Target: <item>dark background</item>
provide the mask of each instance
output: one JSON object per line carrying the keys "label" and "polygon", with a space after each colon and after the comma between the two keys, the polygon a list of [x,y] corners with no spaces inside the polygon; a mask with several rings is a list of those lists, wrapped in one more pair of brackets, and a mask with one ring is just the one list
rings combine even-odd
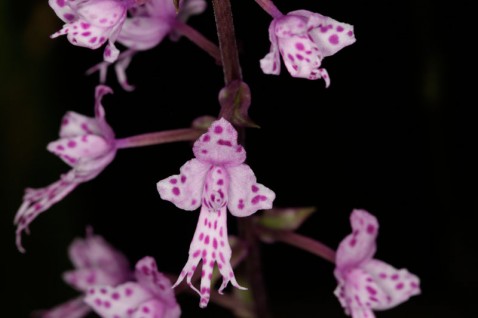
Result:
{"label": "dark background", "polygon": [[[376,257],[400,268],[404,266],[421,278],[423,294],[389,311],[376,313],[378,317],[475,317],[478,258],[476,250],[477,199],[472,148],[476,146],[475,55],[469,44],[477,35],[470,16],[472,1],[336,1],[276,0],[277,6],[284,12],[304,8],[354,25],[357,42],[322,62],[332,78],[331,88],[325,90],[323,81],[294,80],[284,69],[280,77],[263,75],[258,62],[269,50],[267,29],[271,18],[251,0],[232,0],[244,79],[252,89],[251,117],[263,128],[247,130],[248,163],[255,171],[259,181],[277,192],[276,206],[317,206],[317,213],[298,230],[335,248],[350,231],[348,218],[352,208],[364,208],[377,216],[381,226]],[[31,227],[32,234],[24,239],[27,252],[24,256],[15,250],[13,217],[20,204],[24,187],[46,187],[69,168],[45,149],[47,142],[57,139],[60,119],[68,109],[92,116],[94,87],[98,76],[83,76],[85,70],[101,60],[102,52],[71,46],[64,37],[51,41],[48,36],[62,26],[46,1],[0,1],[0,166],[2,211],[0,215],[1,281],[1,317],[26,317],[33,309],[48,308],[77,294],[59,278],[62,272],[72,268],[65,251],[74,237],[82,236],[88,224],[129,257],[133,264],[144,255],[154,255],[162,271],[178,274],[186,260],[198,213],[188,213],[159,198],[155,182],[179,171],[179,167],[193,155],[189,144],[181,143],[119,151],[114,162],[94,180],[82,185],[36,220]],[[152,131],[186,127],[197,115],[218,115],[217,95],[223,83],[221,70],[210,57],[183,37],[177,44],[167,39],[155,49],[136,55],[128,71],[130,82],[138,87],[132,94],[121,90],[112,71],[108,81],[116,93],[104,98],[108,121],[120,137]],[[332,293],[336,285],[331,263],[281,243],[263,246],[263,267],[274,317],[346,317]],[[185,317],[230,317],[229,313],[211,303],[205,311],[197,308],[199,298],[185,295],[178,297]],[[190,23],[215,42],[215,29],[211,6],[203,15],[192,18]],[[230,231],[235,234],[236,220],[230,216]]]}

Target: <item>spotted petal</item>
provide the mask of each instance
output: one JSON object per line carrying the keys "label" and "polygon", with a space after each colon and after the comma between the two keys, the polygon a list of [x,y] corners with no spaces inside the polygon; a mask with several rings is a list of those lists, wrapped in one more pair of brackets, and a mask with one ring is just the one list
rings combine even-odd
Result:
{"label": "spotted petal", "polygon": [[74,189],[79,184],[76,182],[63,180],[74,176],[74,170],[72,170],[67,174],[62,176],[60,180],[51,184],[45,188],[33,189],[30,188],[26,189],[22,204],[16,214],[15,219],[15,224],[17,225],[16,234],[16,244],[19,251],[24,252],[24,249],[21,242],[21,235],[23,231],[28,229],[29,224],[40,214],[62,199]]}
{"label": "spotted petal", "polygon": [[152,48],[159,44],[170,31],[172,27],[171,22],[167,19],[162,20],[152,17],[134,17],[126,20],[118,37],[118,42],[119,42],[129,48],[136,50],[147,50]]}
{"label": "spotted petal", "polygon": [[336,53],[343,48],[352,44],[356,41],[354,34],[354,30],[352,25],[346,23],[342,23],[326,16],[320,27],[313,28],[309,33],[318,47],[323,57],[331,56]]}
{"label": "spotted petal", "polygon": [[155,260],[151,257],[145,257],[136,263],[135,275],[139,284],[149,290],[154,297],[158,299],[168,307],[173,307],[177,306],[175,297],[174,292],[171,287],[171,283],[169,279],[163,274],[158,271],[157,266]]}
{"label": "spotted petal", "polygon": [[141,304],[133,314],[130,318],[163,318],[166,310],[166,305],[159,301],[155,299],[152,299]]}
{"label": "spotted petal", "polygon": [[140,284],[132,282],[128,282],[115,288],[108,286],[100,286],[89,289],[85,301],[94,311],[104,318],[130,318],[138,309],[139,305],[152,299],[152,295],[144,288]]}
{"label": "spotted petal", "polygon": [[85,304],[83,300],[83,296],[81,296],[70,300],[53,308],[46,310],[35,311],[32,315],[33,318],[81,318],[87,316],[91,310],[88,305]]}
{"label": "spotted petal", "polygon": [[79,291],[83,292],[94,286],[101,285],[110,285],[114,286],[121,282],[125,280],[123,273],[119,273],[109,272],[107,268],[94,267],[90,268],[85,268],[76,270],[68,271],[63,274],[63,278],[65,282],[71,286]]}
{"label": "spotted petal", "polygon": [[71,138],[65,138],[49,143],[47,147],[48,150],[61,158],[66,163],[73,167],[76,166],[79,160],[91,160],[104,154],[110,150],[111,146],[101,137],[94,135],[85,135]]}
{"label": "spotted petal", "polygon": [[386,296],[386,302],[379,302],[372,307],[375,309],[388,309],[406,301],[412,296],[420,294],[420,282],[418,277],[410,273],[405,269],[401,269],[399,270],[384,262],[373,259],[363,265],[363,269],[369,273],[378,287]]}
{"label": "spotted petal", "polygon": [[353,230],[352,234],[348,235],[339,245],[336,256],[336,262],[338,270],[346,270],[352,267],[358,266],[362,263],[371,259],[375,253],[376,249],[376,239],[378,231],[378,222],[376,218],[365,210],[357,210],[357,209],[352,212],[350,219],[351,225]]}
{"label": "spotted petal", "polygon": [[106,282],[99,282],[98,279],[96,284],[115,285],[128,279],[130,275],[129,268],[129,263],[126,257],[119,251],[114,248],[100,236],[90,234],[84,239],[76,238],[69,247],[69,257],[75,268],[79,269],[100,268],[107,271],[117,277],[117,280]]}
{"label": "spotted petal", "polygon": [[223,118],[211,123],[207,133],[203,134],[194,144],[193,151],[197,159],[203,162],[209,163],[212,165],[216,165],[233,166],[238,165],[245,161],[246,157],[246,153],[243,147],[237,144],[237,132],[229,122]]}
{"label": "spotted petal", "polygon": [[275,25],[276,23],[274,19],[269,27],[269,37],[271,44],[270,51],[264,58],[260,60],[260,66],[262,70],[265,74],[271,74],[276,75],[280,74],[280,58],[278,42],[277,37],[275,33]]}
{"label": "spotted petal", "polygon": [[210,167],[211,166],[196,159],[192,159],[184,164],[180,169],[180,175],[174,175],[168,178],[162,180],[157,183],[157,189],[162,199],[169,201],[176,205],[178,208],[190,211],[197,209],[201,203],[201,198],[206,175]]}
{"label": "spotted petal", "polygon": [[68,138],[80,136],[87,134],[93,134],[100,135],[101,131],[99,126],[95,118],[88,117],[77,113],[72,111],[68,111],[64,116],[62,120],[59,134],[60,138]]}
{"label": "spotted petal", "polygon": [[78,18],[74,10],[68,4],[69,0],[48,0],[49,4],[59,18],[65,22],[70,22]]}
{"label": "spotted petal", "polygon": [[275,197],[275,193],[263,185],[258,183],[254,173],[250,167],[244,163],[238,166],[228,168],[227,171],[229,173],[230,181],[228,208],[232,215],[240,217],[248,216],[261,209],[271,209]]}

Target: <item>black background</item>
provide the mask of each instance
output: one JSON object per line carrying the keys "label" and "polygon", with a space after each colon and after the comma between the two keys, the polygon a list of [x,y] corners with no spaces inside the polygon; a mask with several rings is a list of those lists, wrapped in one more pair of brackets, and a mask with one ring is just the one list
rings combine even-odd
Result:
{"label": "black background", "polygon": [[[247,129],[248,164],[255,170],[258,181],[277,192],[276,206],[316,206],[318,212],[297,231],[334,247],[350,232],[348,218],[352,208],[364,208],[378,217],[381,226],[376,257],[398,267],[405,267],[420,277],[423,294],[390,311],[377,313],[377,317],[475,317],[477,312],[473,305],[478,281],[476,243],[477,202],[472,149],[476,147],[474,51],[469,47],[477,33],[468,17],[472,1],[336,1],[276,0],[277,6],[284,12],[305,8],[354,25],[357,42],[322,62],[333,82],[328,90],[322,81],[295,80],[284,69],[280,76],[262,75],[258,62],[269,50],[267,29],[271,18],[251,0],[232,0],[244,79],[252,90],[251,116],[262,129]],[[155,182],[179,171],[179,167],[193,156],[188,142],[120,151],[112,164],[94,180],[82,185],[36,220],[31,227],[32,234],[23,240],[28,252],[24,256],[15,250],[13,219],[26,186],[44,187],[69,168],[44,148],[49,141],[56,139],[61,118],[68,109],[92,116],[94,87],[98,76],[83,76],[85,70],[101,60],[102,52],[71,46],[64,37],[52,40],[47,37],[62,26],[46,1],[2,1],[0,5],[0,58],[1,214],[0,231],[1,263],[1,317],[26,317],[33,309],[48,308],[77,294],[61,280],[60,273],[71,268],[66,252],[68,244],[89,225],[127,255],[133,264],[144,255],[154,255],[162,271],[178,274],[186,260],[198,213],[182,211],[158,197]],[[130,82],[138,87],[132,94],[121,90],[112,71],[107,81],[116,93],[104,98],[107,118],[118,137],[188,126],[199,115],[218,115],[217,95],[223,84],[221,68],[184,37],[177,44],[167,39],[153,50],[137,54],[128,71]],[[274,317],[346,317],[332,293],[335,287],[332,264],[307,253],[279,243],[263,246],[263,272]],[[178,298],[185,317],[228,317],[232,314],[212,304],[205,310],[197,308],[199,298],[183,294]],[[203,15],[192,18],[190,23],[215,42],[215,28],[211,5]],[[230,216],[230,233],[236,233],[236,220]]]}

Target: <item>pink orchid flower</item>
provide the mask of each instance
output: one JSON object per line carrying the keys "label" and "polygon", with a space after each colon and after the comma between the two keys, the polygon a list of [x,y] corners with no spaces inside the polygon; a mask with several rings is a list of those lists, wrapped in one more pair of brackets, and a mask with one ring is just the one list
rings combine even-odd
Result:
{"label": "pink orchid flower", "polygon": [[125,21],[128,9],[144,3],[144,0],[49,0],[49,5],[55,12],[59,18],[65,22],[62,29],[53,34],[50,38],[55,38],[62,35],[67,35],[68,40],[74,45],[85,47],[92,49],[97,49],[108,41],[107,45],[104,52],[104,60],[110,62],[114,62],[119,55],[119,51],[114,44],[122,28]]}
{"label": "pink orchid flower", "polygon": [[84,294],[57,306],[51,309],[35,313],[35,317],[48,318],[78,318],[85,317],[91,310],[89,306],[84,303],[83,299],[89,288],[98,285],[105,285],[116,286],[127,281],[131,278],[132,274],[129,268],[129,263],[125,256],[105,241],[101,236],[94,235],[90,229],[85,239],[76,238],[69,247],[69,257],[76,269],[64,273],[63,278],[65,282],[77,290]]}
{"label": "pink orchid flower", "polygon": [[[176,10],[173,0],[149,0],[142,6],[129,9],[131,17],[126,18],[121,31],[118,36],[117,41],[129,49],[119,55],[118,61],[115,65],[115,70],[119,83],[126,91],[130,91],[134,90],[134,86],[130,85],[127,78],[126,71],[134,55],[139,51],[143,51],[148,50],[160,44],[164,38],[169,34],[171,39],[175,41],[179,39],[180,35],[176,29],[178,23],[184,23],[191,15],[200,14],[206,9],[206,2],[203,0],[181,0],[179,3],[179,10]],[[98,71],[100,72],[100,83],[106,82],[108,63],[100,63],[87,71],[88,74]]]}
{"label": "pink orchid flower", "polygon": [[269,35],[271,43],[271,50],[260,62],[263,73],[276,75],[280,74],[280,60],[279,53],[281,54],[285,65],[290,74],[294,77],[305,78],[313,80],[323,78],[327,87],[330,85],[330,79],[326,70],[320,67],[323,59],[334,54],[344,47],[355,43],[355,38],[352,25],[339,22],[333,19],[319,14],[304,10],[297,10],[274,19],[269,28]]}
{"label": "pink orchid flower", "polygon": [[355,318],[375,318],[373,310],[384,310],[394,307],[407,300],[411,297],[420,293],[419,278],[404,269],[399,270],[384,262],[372,258],[376,250],[376,239],[378,232],[378,222],[376,218],[365,210],[354,210],[350,218],[353,232],[344,239],[339,245],[336,256],[336,268],[334,273],[338,281],[338,286],[335,293],[347,314]]}
{"label": "pink orchid flower", "polygon": [[46,187],[37,189],[27,188],[24,195],[22,204],[15,216],[17,246],[20,251],[24,252],[21,242],[21,235],[23,231],[28,231],[29,224],[40,214],[62,199],[80,184],[94,178],[114,159],[117,149],[115,141],[114,132],[105,120],[105,112],[101,102],[104,95],[113,92],[109,87],[101,85],[96,87],[95,102],[95,117],[91,118],[69,111],[63,118],[59,134],[61,139],[48,144],[47,149],[58,156],[74,169],[62,175],[59,180]]}
{"label": "pink orchid flower", "polygon": [[[180,174],[172,176],[158,182],[157,187],[161,198],[172,202],[180,209],[191,211],[201,207],[198,223],[189,251],[189,258],[173,288],[187,276],[187,284],[201,296],[200,307],[206,307],[210,297],[210,287],[213,268],[216,262],[223,279],[219,292],[221,293],[229,281],[237,288],[244,289],[237,283],[230,263],[231,251],[227,238],[227,208],[234,216],[241,217],[249,216],[260,209],[268,209],[272,207],[272,203],[275,198],[274,192],[261,184],[257,183],[254,173],[249,166],[243,163],[247,157],[244,148],[237,144],[237,132],[229,122],[222,118],[212,123],[207,133],[203,134],[195,143],[193,149],[196,158],[185,163],[180,169]],[[202,260],[201,286],[199,291],[192,285],[191,278],[200,260]]]}
{"label": "pink orchid flower", "polygon": [[104,286],[97,286],[90,288],[84,302],[89,305],[93,310],[103,318],[176,318],[180,317],[181,311],[179,306],[176,301],[175,296],[168,278],[157,270],[157,265],[152,257],[145,257],[137,262],[135,272],[136,282],[127,282],[115,287],[106,285]]}

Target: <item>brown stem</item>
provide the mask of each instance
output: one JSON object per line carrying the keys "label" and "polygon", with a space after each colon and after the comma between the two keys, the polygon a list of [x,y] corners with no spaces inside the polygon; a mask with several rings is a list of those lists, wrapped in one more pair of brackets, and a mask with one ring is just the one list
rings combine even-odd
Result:
{"label": "brown stem", "polygon": [[230,0],[212,0],[218,36],[224,75],[225,79],[225,84],[227,85],[233,81],[242,79],[242,74],[239,59],[233,22]]}
{"label": "brown stem", "polygon": [[206,52],[212,57],[214,58],[217,64],[221,64],[221,58],[219,49],[216,44],[215,44],[206,38],[200,33],[196,30],[187,24],[177,19],[175,22],[175,29]]}
{"label": "brown stem", "polygon": [[[234,81],[242,81],[242,75],[237,47],[232,14],[230,0],[212,0],[216,23],[224,75],[226,87]],[[253,223],[251,218],[238,219],[239,230],[239,234],[241,238],[245,243],[248,250],[248,256],[245,261],[246,271],[254,301],[254,309],[256,317],[265,318],[269,318],[270,316],[267,303],[265,286],[262,277],[259,242],[256,236]],[[244,128],[239,129],[240,143],[244,145]],[[228,114],[232,115],[234,111],[226,111],[222,109],[220,114]],[[234,107],[234,103],[228,103],[226,106],[222,105],[222,107]],[[224,118],[228,121],[232,118]]]}
{"label": "brown stem", "polygon": [[274,230],[267,229],[263,227],[256,227],[257,231],[261,234],[261,233],[273,238],[274,240],[283,242],[309,252],[313,254],[323,258],[331,263],[335,263],[336,253],[333,249],[320,242],[315,240],[290,231]]}

